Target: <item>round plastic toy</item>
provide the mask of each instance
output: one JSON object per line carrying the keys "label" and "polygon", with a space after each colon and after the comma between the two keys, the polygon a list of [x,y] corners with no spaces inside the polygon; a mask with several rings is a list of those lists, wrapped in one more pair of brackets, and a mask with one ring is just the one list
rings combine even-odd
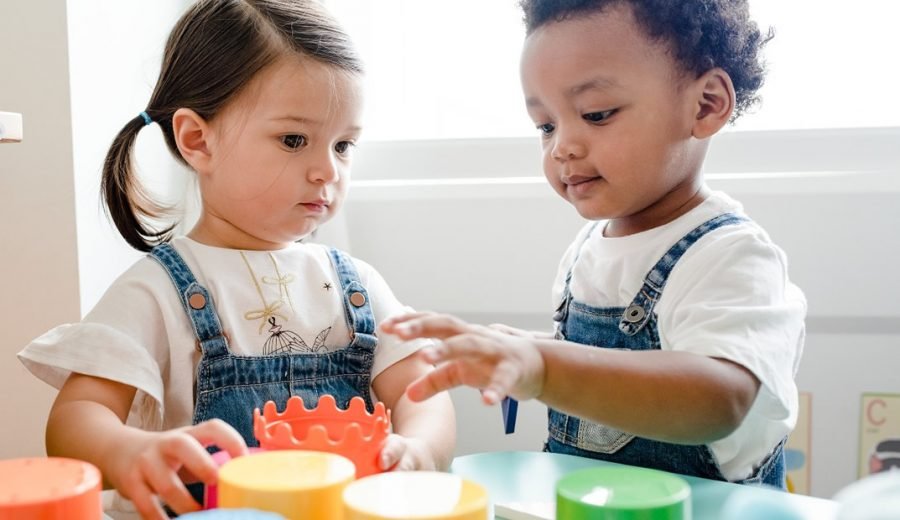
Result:
{"label": "round plastic toy", "polygon": [[[204,499],[204,509],[213,509],[217,507],[218,500],[217,497],[217,485],[213,484],[205,486]],[[213,459],[219,467],[220,467],[230,460],[232,460],[232,458],[228,452],[222,450],[211,455]],[[249,454],[258,453],[264,451],[261,448],[253,447],[248,448]]]}
{"label": "round plastic toy", "polygon": [[346,485],[353,481],[355,472],[354,464],[344,457],[335,454],[300,450],[281,450],[264,452],[233,459],[225,463],[218,472],[218,507],[223,508],[249,508],[278,513],[289,519],[339,519],[343,508],[341,495]]}
{"label": "round plastic toy", "polygon": [[278,413],[274,401],[266,402],[262,414],[257,408],[254,412],[254,433],[261,447],[266,450],[278,450],[293,449],[319,451],[337,454],[346,457],[355,464],[357,478],[381,472],[378,462],[379,456],[390,431],[390,414],[381,402],[375,404],[373,413],[368,413],[362,398],[354,396],[346,409],[339,409],[333,396],[326,394],[320,397],[315,408],[307,409],[299,395],[288,399],[284,413]]}
{"label": "round plastic toy", "polygon": [[484,520],[489,518],[488,493],[479,485],[455,475],[440,472],[418,471],[386,473],[370,476],[357,480],[346,487],[343,494],[344,508],[344,520]]}
{"label": "round plastic toy", "polygon": [[101,498],[101,475],[96,467],[86,462],[66,458],[50,457],[46,458],[23,458],[0,461],[0,520],[99,520],[103,517]]}
{"label": "round plastic toy", "polygon": [[687,520],[691,518],[690,486],[683,478],[656,470],[624,466],[604,466],[576,471],[565,476],[558,481],[556,487],[557,504],[556,509],[556,520]]}
{"label": "round plastic toy", "polygon": [[177,516],[181,520],[285,520],[285,518],[279,514],[252,509],[214,509],[216,510],[205,511],[185,514]]}

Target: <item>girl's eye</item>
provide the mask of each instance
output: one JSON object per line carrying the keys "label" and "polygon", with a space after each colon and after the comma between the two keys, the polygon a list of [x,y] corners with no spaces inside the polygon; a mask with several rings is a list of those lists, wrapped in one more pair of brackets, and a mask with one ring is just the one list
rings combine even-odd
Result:
{"label": "girl's eye", "polygon": [[355,143],[351,141],[340,141],[335,146],[335,151],[341,154],[345,154],[350,151],[351,147],[355,146]]}
{"label": "girl's eye", "polygon": [[546,124],[542,124],[537,127],[543,136],[549,136],[553,132],[555,128],[553,124],[549,123],[544,123]]}
{"label": "girl's eye", "polygon": [[609,110],[596,112],[587,113],[582,116],[584,120],[594,123],[604,122],[616,112],[614,108],[613,110]]}
{"label": "girl's eye", "polygon": [[290,149],[295,150],[300,148],[306,144],[306,137],[302,135],[296,134],[292,134],[288,135],[285,135],[280,138],[282,142],[286,147]]}

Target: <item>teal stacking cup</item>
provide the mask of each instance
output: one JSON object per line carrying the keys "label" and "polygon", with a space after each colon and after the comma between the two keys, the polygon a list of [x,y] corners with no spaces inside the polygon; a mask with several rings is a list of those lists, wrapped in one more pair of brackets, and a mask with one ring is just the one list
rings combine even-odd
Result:
{"label": "teal stacking cup", "polygon": [[682,477],[656,470],[625,466],[603,466],[576,471],[563,476],[556,484],[556,520],[691,520],[690,486]]}

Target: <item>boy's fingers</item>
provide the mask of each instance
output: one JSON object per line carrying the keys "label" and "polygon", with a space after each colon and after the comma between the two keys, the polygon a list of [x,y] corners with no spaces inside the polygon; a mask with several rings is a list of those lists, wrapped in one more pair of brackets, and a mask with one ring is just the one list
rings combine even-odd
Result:
{"label": "boy's fingers", "polygon": [[396,335],[404,339],[410,339],[423,337],[428,338],[444,339],[467,332],[471,329],[468,324],[457,318],[447,315],[426,315],[396,324],[391,329],[391,333]]}
{"label": "boy's fingers", "polygon": [[388,318],[381,322],[380,326],[385,332],[389,332],[395,325],[432,314],[431,312],[422,311],[420,312],[414,312],[395,316]]}

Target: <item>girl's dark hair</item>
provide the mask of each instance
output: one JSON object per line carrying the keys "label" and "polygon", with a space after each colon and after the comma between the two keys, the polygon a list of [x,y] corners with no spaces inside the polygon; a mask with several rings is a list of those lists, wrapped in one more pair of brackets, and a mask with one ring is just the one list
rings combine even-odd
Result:
{"label": "girl's dark hair", "polygon": [[736,104],[731,120],[736,119],[759,101],[758,90],[764,84],[765,70],[760,50],[775,35],[771,27],[764,35],[756,23],[750,19],[747,0],[520,0],[528,35],[545,24],[566,20],[577,16],[600,12],[614,5],[626,5],[632,8],[637,23],[651,39],[669,44],[674,57],[686,71],[698,77],[712,68],[719,67],[726,71],[732,79],[736,93]]}
{"label": "girl's dark hair", "polygon": [[[262,69],[287,53],[292,52],[353,73],[362,73],[362,65],[348,37],[317,0],[199,0],[182,16],[169,35],[158,80],[145,112],[162,130],[167,146],[176,159],[185,163],[176,146],[172,124],[173,113],[180,108],[189,108],[208,121]],[[132,161],[132,153],[137,134],[146,125],[143,116],[139,115],[127,123],[114,139],[105,159],[101,187],[105,208],[123,237],[132,247],[147,252],[155,245],[169,240],[177,223],[157,230],[147,222],[162,217],[168,208],[154,201],[136,178]]]}

